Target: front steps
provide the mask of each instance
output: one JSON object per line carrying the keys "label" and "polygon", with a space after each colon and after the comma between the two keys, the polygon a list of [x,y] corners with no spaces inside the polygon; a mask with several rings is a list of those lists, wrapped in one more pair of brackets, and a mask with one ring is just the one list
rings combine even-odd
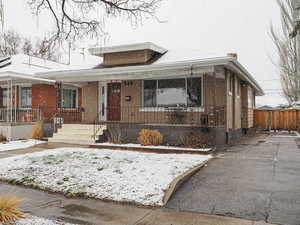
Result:
{"label": "front steps", "polygon": [[[64,124],[63,123],[62,128],[58,129],[58,132],[53,134],[53,137],[48,139],[48,142],[55,142],[73,144],[77,144],[88,145],[93,144],[95,143],[94,132],[94,125],[92,124]],[[97,135],[102,135],[102,133],[104,129],[104,127],[100,129],[99,129],[97,133]]]}

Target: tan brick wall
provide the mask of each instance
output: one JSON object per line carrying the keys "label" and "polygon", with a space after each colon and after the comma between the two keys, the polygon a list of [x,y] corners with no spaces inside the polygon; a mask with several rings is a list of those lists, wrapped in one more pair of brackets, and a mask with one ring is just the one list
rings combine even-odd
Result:
{"label": "tan brick wall", "polygon": [[[121,114],[121,120],[125,122],[138,122],[159,123],[163,122],[166,123],[173,121],[174,113],[168,112],[144,112],[140,111],[142,107],[142,80],[136,80],[128,82],[123,81],[121,87],[121,105],[122,109]],[[203,75],[203,82],[203,103],[206,108],[206,113],[213,113],[214,79],[213,77],[208,75]],[[217,79],[217,99],[217,106],[225,106],[226,98],[225,93],[226,87],[224,79]],[[192,112],[188,113],[185,113],[183,120],[186,121],[192,121],[199,122],[201,114],[200,112]],[[131,97],[131,101],[126,101],[126,96]]]}
{"label": "tan brick wall", "polygon": [[81,92],[82,98],[82,106],[84,109],[84,113],[82,114],[82,118],[83,122],[88,123],[92,123],[95,119],[97,117],[98,111],[98,82],[92,82],[87,85],[83,87]]}
{"label": "tan brick wall", "polygon": [[[242,124],[242,128],[252,128],[254,125],[254,111],[252,106],[250,107],[249,105],[248,92],[252,92],[252,88],[248,85],[244,84],[242,86]],[[253,95],[252,97],[252,101],[255,101],[255,97]]]}
{"label": "tan brick wall", "polygon": [[121,65],[131,64],[140,63],[144,63],[150,60],[152,51],[150,50],[139,50],[135,51],[122,52],[112,53],[108,53],[104,55],[104,65],[108,66]]}

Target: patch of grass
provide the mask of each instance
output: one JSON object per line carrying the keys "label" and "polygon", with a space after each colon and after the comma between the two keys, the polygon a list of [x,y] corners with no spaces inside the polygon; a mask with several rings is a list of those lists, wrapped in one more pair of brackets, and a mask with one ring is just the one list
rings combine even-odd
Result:
{"label": "patch of grass", "polygon": [[16,220],[27,217],[26,216],[26,214],[21,211],[18,207],[23,201],[23,200],[18,199],[14,196],[0,196],[0,224],[13,224]]}

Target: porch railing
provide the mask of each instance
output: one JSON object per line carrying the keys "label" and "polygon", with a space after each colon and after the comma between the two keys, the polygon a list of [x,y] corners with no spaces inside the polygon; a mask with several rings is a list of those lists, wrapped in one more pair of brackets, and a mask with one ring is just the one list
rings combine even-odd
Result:
{"label": "porch railing", "polygon": [[225,107],[205,106],[201,108],[177,107],[160,107],[146,108],[130,106],[131,107],[109,107],[102,109],[95,121],[95,123],[101,124],[116,123],[139,124],[158,124],[181,125],[194,125],[206,127],[225,126]]}
{"label": "porch railing", "polygon": [[1,108],[0,111],[0,122],[11,123],[29,122],[33,122],[40,121],[42,118],[42,114],[40,109],[13,109]]}
{"label": "porch railing", "polygon": [[69,123],[81,123],[82,121],[82,114],[84,111],[84,109],[82,108],[77,108],[67,109],[63,108],[45,107],[40,107],[44,121],[49,122],[54,122],[58,124]]}

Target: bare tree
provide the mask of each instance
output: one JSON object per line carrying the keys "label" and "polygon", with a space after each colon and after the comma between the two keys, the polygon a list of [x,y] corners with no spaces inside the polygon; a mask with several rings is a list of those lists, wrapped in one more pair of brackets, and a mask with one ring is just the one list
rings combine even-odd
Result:
{"label": "bare tree", "polygon": [[276,32],[274,27],[271,24],[271,37],[273,42],[276,47],[279,59],[277,64],[279,71],[281,80],[281,84],[283,91],[284,96],[289,103],[291,104],[300,100],[300,53],[299,38],[292,38],[290,35],[294,28],[294,22],[298,15],[296,10],[293,6],[293,0],[277,0],[281,13],[281,28],[280,32]]}
{"label": "bare tree", "polygon": [[61,53],[58,43],[54,41],[51,41],[51,35],[42,39],[37,39],[39,40],[32,41],[28,38],[24,38],[15,31],[10,30],[3,32],[0,36],[0,55],[5,56],[9,56],[17,54],[22,53],[39,57],[50,60],[58,61],[60,57]]}
{"label": "bare tree", "polygon": [[5,56],[17,54],[19,51],[20,46],[22,41],[21,37],[17,32],[10,30],[11,31],[3,32],[1,33],[0,38],[0,54]]}
{"label": "bare tree", "polygon": [[[105,29],[105,22],[107,18],[116,17],[120,17],[129,21],[135,25],[142,23],[143,20],[150,17],[155,18],[155,13],[159,5],[162,0],[26,0],[32,11],[32,13],[38,16],[43,13],[46,13],[51,16],[56,28],[56,32],[51,38],[55,40],[73,40],[83,38],[98,38],[106,34]],[[3,12],[3,8],[0,3],[0,11]]]}
{"label": "bare tree", "polygon": [[36,41],[35,45],[36,46],[31,49],[31,53],[29,53],[29,55],[33,55],[39,57],[49,60],[59,61],[59,59],[61,55],[60,47],[58,43],[59,42],[54,41],[50,38],[44,38]]}

